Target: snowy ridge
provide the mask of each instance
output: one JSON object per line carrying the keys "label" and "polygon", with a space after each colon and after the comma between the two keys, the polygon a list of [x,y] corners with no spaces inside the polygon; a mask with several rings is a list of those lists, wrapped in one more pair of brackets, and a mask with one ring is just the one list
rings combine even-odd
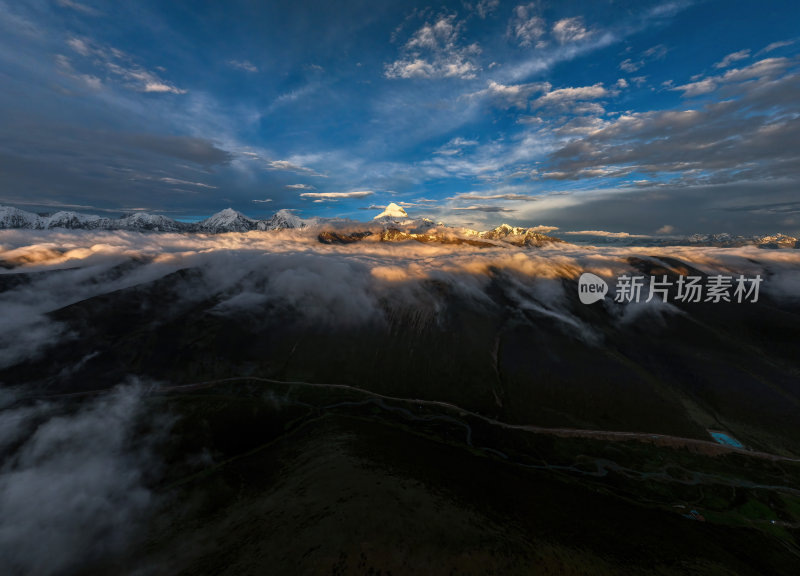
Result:
{"label": "snowy ridge", "polygon": [[216,233],[227,232],[245,232],[256,229],[257,225],[256,221],[249,218],[243,214],[230,208],[227,208],[198,223],[196,229],[202,232]]}
{"label": "snowy ridge", "polygon": [[0,206],[0,228],[37,229],[42,229],[47,227],[45,218],[39,216],[35,214],[7,206]]}
{"label": "snowy ridge", "polygon": [[[217,234],[231,232],[266,231],[290,229],[317,228],[323,224],[327,227],[339,228],[365,224],[337,218],[319,218],[301,219],[290,210],[281,209],[268,219],[260,220],[252,219],[229,207],[197,223],[180,222],[162,215],[137,212],[118,218],[112,218],[69,211],[60,211],[50,215],[41,215],[9,206],[0,205],[0,229],[31,229],[35,230],[56,229],[121,230],[147,232],[169,232]],[[386,241],[409,239],[421,241],[451,241],[457,236],[483,241],[508,243],[523,246],[539,246],[564,240],[538,232],[533,229],[502,224],[492,230],[480,231],[463,228],[453,228],[426,218],[412,218],[398,204],[390,203],[382,212],[372,219],[376,226],[382,227],[383,232],[376,233]],[[594,241],[603,240],[607,243],[636,244],[665,246],[674,245],[733,247],[752,245],[767,249],[800,249],[800,239],[782,233],[750,236],[719,233],[663,238],[655,237],[595,238]]]}
{"label": "snowy ridge", "polygon": [[309,222],[300,218],[287,209],[281,209],[273,215],[270,219],[266,220],[258,221],[257,226],[257,230],[269,230],[292,229],[296,229],[303,228],[309,225]]}
{"label": "snowy ridge", "polygon": [[208,233],[245,232],[253,230],[276,230],[302,228],[307,227],[311,221],[301,219],[288,210],[281,210],[267,220],[254,220],[230,208],[225,209],[198,223],[186,223],[177,221],[165,216],[138,212],[119,218],[111,218],[68,211],[61,211],[49,216],[43,216],[8,206],[0,206],[0,229],[55,229],[59,228],[95,230],[120,230],[166,232],[199,232]]}

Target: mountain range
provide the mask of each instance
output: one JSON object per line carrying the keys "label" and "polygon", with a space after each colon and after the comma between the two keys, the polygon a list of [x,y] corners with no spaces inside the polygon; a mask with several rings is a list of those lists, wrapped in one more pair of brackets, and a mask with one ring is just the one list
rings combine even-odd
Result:
{"label": "mountain range", "polygon": [[[543,234],[532,228],[514,227],[506,224],[484,231],[449,226],[426,218],[411,218],[401,206],[391,202],[382,212],[373,218],[373,222],[384,230],[369,230],[371,224],[334,218],[318,218],[302,219],[286,208],[279,210],[268,219],[253,219],[231,208],[227,208],[199,222],[183,222],[161,215],[138,212],[117,218],[67,211],[43,215],[0,204],[0,229],[56,229],[123,230],[145,232],[199,233],[214,234],[234,232],[267,231],[316,227],[349,228],[360,226],[368,229],[345,233],[338,231],[322,231],[318,237],[322,243],[351,243],[379,233],[381,241],[416,240],[422,242],[466,243],[492,245],[492,239],[520,246],[541,246],[549,243],[566,242],[562,238]],[[661,246],[680,245],[726,247],[736,247],[752,245],[767,249],[800,248],[800,239],[786,234],[741,235],[722,233],[675,236],[608,235],[588,233],[571,233],[569,240],[576,243]]]}
{"label": "mountain range", "polygon": [[313,221],[301,219],[288,210],[280,210],[267,220],[256,220],[230,208],[225,209],[201,221],[192,223],[179,221],[160,215],[138,212],[119,218],[112,218],[69,211],[60,211],[50,215],[41,215],[8,206],[0,206],[0,229],[52,229],[57,228],[99,230],[127,230],[151,232],[195,232],[206,233],[245,232],[253,230],[263,231],[285,229],[303,228]]}

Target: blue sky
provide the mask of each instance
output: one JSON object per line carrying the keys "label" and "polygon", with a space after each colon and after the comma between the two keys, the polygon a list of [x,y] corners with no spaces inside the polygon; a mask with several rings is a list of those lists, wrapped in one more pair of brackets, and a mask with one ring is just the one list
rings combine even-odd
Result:
{"label": "blue sky", "polygon": [[501,223],[556,226],[564,230],[602,230],[653,233],[800,231],[800,39],[797,35],[800,7],[796,2],[665,1],[523,2],[476,0],[429,4],[418,2],[108,2],[67,0],[0,2],[0,203],[41,211],[64,209],[118,213],[140,209],[186,219],[199,218],[229,206],[257,218],[287,207],[302,216],[343,216],[366,220],[389,202],[401,203],[411,215],[477,226]]}

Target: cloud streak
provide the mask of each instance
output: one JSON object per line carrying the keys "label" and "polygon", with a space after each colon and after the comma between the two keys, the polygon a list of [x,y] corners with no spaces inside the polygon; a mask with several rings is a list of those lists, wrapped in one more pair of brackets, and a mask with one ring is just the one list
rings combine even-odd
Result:
{"label": "cloud streak", "polygon": [[339,192],[307,192],[299,194],[301,197],[319,200],[336,200],[356,198],[363,198],[369,196],[374,195],[374,191],[364,190],[359,191]]}
{"label": "cloud streak", "polygon": [[[147,70],[139,64],[128,54],[114,47],[101,45],[86,37],[72,37],[67,40],[68,46],[77,54],[82,57],[94,67],[104,72],[107,80],[114,80],[119,82],[125,87],[132,90],[148,93],[169,93],[178,95],[186,94],[187,90],[179,88],[162,78],[152,70]],[[62,60],[64,69],[71,70],[71,65],[68,59]]]}

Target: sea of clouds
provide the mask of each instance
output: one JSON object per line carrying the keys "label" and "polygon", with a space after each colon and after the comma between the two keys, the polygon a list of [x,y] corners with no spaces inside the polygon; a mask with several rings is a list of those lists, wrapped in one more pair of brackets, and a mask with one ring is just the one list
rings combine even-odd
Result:
{"label": "sea of clouds", "polygon": [[[337,325],[381,321],[387,302],[436,310],[444,296],[433,287],[443,283],[476,306],[493,306],[489,285],[500,280],[514,305],[552,319],[554,325],[591,343],[599,341],[588,325],[574,314],[576,281],[581,272],[590,271],[605,279],[613,287],[618,275],[637,273],[628,262],[629,256],[675,258],[709,274],[763,275],[762,292],[779,302],[798,299],[800,284],[800,250],[767,250],[755,248],[575,246],[568,243],[532,248],[381,242],[371,238],[351,245],[322,245],[313,233],[301,230],[212,235],[154,234],[119,232],[0,230],[0,295],[0,369],[37,356],[53,345],[70,345],[70,328],[52,319],[50,313],[82,300],[153,282],[182,269],[198,271],[175,280],[171,307],[214,299],[213,314],[246,314],[268,303],[287,306],[310,322]],[[18,402],[26,393],[13,382],[2,382],[0,393],[0,555],[12,574],[56,574],[68,572],[78,564],[121,552],[154,502],[144,478],[157,465],[149,446],[158,439],[132,446],[129,435],[144,407],[142,386],[131,384],[100,396],[67,413],[56,401]],[[612,315],[621,325],[648,313],[657,317],[681,312],[672,305],[655,302],[625,307],[609,300],[602,304],[617,311]]]}
{"label": "sea of clouds", "polygon": [[[0,294],[0,312],[5,330],[0,331],[0,369],[40,354],[47,346],[70,340],[70,331],[47,314],[76,302],[154,281],[184,268],[201,271],[196,276],[183,278],[175,287],[175,301],[186,304],[216,297],[215,314],[245,313],[267,303],[285,306],[311,322],[340,326],[380,320],[386,303],[435,307],[440,296],[430,290],[435,283],[443,283],[475,305],[491,305],[487,287],[500,276],[516,307],[531,309],[552,318],[558,327],[591,338],[591,330],[572,313],[567,291],[582,272],[589,271],[605,279],[612,290],[620,274],[638,274],[628,262],[628,257],[669,257],[685,262],[706,273],[764,277],[760,291],[776,299],[797,299],[800,294],[800,250],[766,250],[751,246],[736,248],[579,246],[561,242],[541,248],[489,247],[415,242],[381,242],[373,237],[350,245],[322,245],[312,231],[294,230],[207,235],[145,234],[136,232],[0,230],[0,261],[7,267],[0,276],[25,273],[29,282],[8,285]],[[674,306],[653,301],[645,305],[615,305],[609,297],[602,305],[609,306],[622,323],[647,312],[659,315],[678,312]]]}

